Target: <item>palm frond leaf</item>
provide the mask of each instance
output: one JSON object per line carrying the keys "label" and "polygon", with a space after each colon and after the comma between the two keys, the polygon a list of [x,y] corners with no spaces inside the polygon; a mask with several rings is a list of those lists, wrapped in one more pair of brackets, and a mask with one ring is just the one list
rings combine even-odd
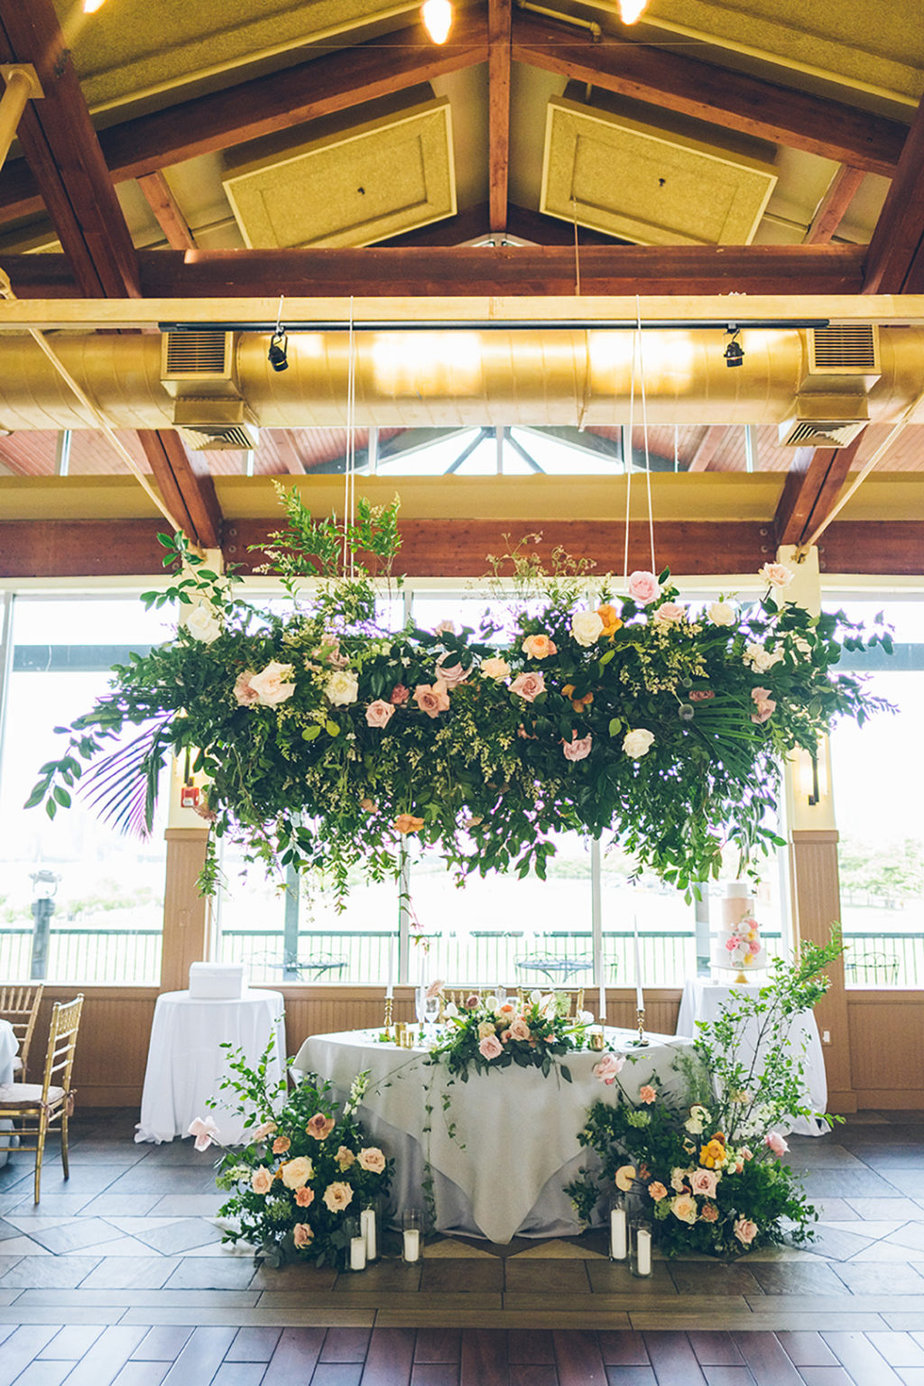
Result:
{"label": "palm frond leaf", "polygon": [[150,835],[156,802],[158,776],[165,762],[166,740],[163,734],[171,718],[167,717],[149,723],[132,741],[120,746],[92,767],[81,779],[79,793],[101,819],[122,833],[146,838]]}

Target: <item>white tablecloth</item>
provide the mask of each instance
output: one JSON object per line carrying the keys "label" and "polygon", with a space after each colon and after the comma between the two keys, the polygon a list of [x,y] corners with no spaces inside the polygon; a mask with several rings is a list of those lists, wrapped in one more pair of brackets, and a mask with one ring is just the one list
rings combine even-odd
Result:
{"label": "white tablecloth", "polygon": [[[616,1101],[616,1091],[593,1076],[592,1070],[600,1055],[589,1050],[570,1054],[564,1059],[574,1081],[565,1082],[555,1068],[547,1079],[537,1070],[512,1066],[494,1073],[472,1073],[467,1083],[451,1076],[444,1064],[429,1065],[426,1052],[378,1042],[374,1031],[312,1036],[301,1047],[292,1067],[330,1080],[340,1097],[347,1092],[356,1074],[367,1069],[370,1081],[359,1114],[372,1138],[396,1158],[396,1179],[391,1201],[396,1208],[423,1206],[422,1182],[427,1162],[433,1173],[437,1228],[444,1231],[468,1232],[504,1244],[514,1236],[559,1236],[581,1231],[562,1186],[596,1158],[577,1141],[589,1108],[595,1100]],[[639,1087],[657,1073],[665,1091],[682,1091],[682,1085],[672,1067],[677,1050],[690,1048],[687,1040],[654,1036],[650,1047],[640,1051],[628,1047],[632,1032],[612,1030],[606,1033],[616,1051],[633,1056],[619,1077],[628,1096],[636,1098]]]}
{"label": "white tablecloth", "polygon": [[[139,1125],[134,1140],[162,1142],[186,1135],[192,1119],[211,1115],[218,1127],[222,1144],[238,1144],[243,1137],[243,1117],[233,1114],[219,1090],[220,1081],[227,1073],[227,1051],[221,1048],[223,1041],[242,1051],[248,1063],[255,1066],[271,1036],[275,1037],[275,1051],[267,1070],[267,1083],[277,1082],[285,1073],[285,1044],[282,994],[274,991],[254,990],[235,1000],[211,1000],[192,998],[188,991],[165,993],[158,997],[151,1032]],[[219,1098],[220,1105],[213,1109],[205,1107],[207,1098]]]}
{"label": "white tablecloth", "polygon": [[[18,1051],[19,1045],[12,1027],[6,1020],[0,1019],[0,1085],[11,1083],[13,1079],[13,1060]],[[8,1150],[0,1150],[0,1167],[6,1164],[8,1159]],[[0,1123],[0,1128],[4,1131],[12,1130],[12,1122],[7,1120]],[[3,1141],[8,1139],[4,1136]]]}
{"label": "white tablecloth", "polygon": [[[791,1023],[789,1037],[795,1057],[800,1057],[805,1069],[806,1089],[802,1100],[814,1113],[823,1114],[827,1109],[827,1082],[822,1048],[814,1013],[807,1012],[794,1017]],[[677,1036],[694,1036],[697,1021],[709,1022],[715,1019],[724,1003],[741,995],[757,995],[759,985],[745,984],[722,985],[699,978],[687,980],[683,991],[676,1029]],[[792,1129],[796,1135],[824,1135],[829,1129],[826,1123],[814,1117],[798,1119]],[[755,1041],[753,1036],[742,1055],[745,1062],[751,1062]]]}

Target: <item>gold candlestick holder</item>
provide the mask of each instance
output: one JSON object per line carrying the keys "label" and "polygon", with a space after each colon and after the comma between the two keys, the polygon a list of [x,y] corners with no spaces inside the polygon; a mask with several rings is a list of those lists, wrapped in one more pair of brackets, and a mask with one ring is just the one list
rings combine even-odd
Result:
{"label": "gold candlestick holder", "polygon": [[393,1020],[393,998],[386,996],[384,1004],[384,1037],[386,1040],[391,1039],[391,1028]]}
{"label": "gold candlestick holder", "polygon": [[638,1034],[636,1039],[631,1042],[634,1047],[649,1047],[649,1041],[645,1034],[645,1009],[639,1008],[636,1012]]}

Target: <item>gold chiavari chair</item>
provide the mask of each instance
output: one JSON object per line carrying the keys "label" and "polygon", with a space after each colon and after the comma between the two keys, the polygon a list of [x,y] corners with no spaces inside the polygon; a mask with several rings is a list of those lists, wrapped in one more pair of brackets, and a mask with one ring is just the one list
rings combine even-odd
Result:
{"label": "gold chiavari chair", "polygon": [[52,1012],[43,1080],[42,1084],[12,1083],[0,1086],[0,1119],[11,1119],[17,1123],[15,1132],[0,1131],[0,1150],[18,1149],[36,1152],[34,1203],[39,1204],[42,1165],[46,1135],[50,1129],[60,1129],[62,1165],[65,1179],[69,1178],[68,1155],[68,1122],[73,1110],[74,1093],[71,1087],[71,1075],[84,996],[79,996],[69,1003],[55,1003]]}
{"label": "gold chiavari chair", "polygon": [[0,986],[0,1017],[10,1023],[18,1043],[18,1053],[13,1061],[14,1077],[25,1081],[29,1051],[44,990],[44,984]]}

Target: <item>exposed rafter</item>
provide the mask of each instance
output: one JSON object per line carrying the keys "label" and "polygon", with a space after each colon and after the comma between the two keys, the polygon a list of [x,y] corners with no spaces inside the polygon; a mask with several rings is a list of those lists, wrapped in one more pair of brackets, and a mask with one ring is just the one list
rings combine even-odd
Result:
{"label": "exposed rafter", "polygon": [[696,472],[708,470],[720,446],[724,440],[727,432],[727,425],[712,425],[705,429],[688,464],[687,471]]}
{"label": "exposed rafter", "polygon": [[489,91],[488,95],[489,153],[489,219],[491,232],[504,232],[507,226],[508,181],[510,130],[511,37],[511,12],[512,0],[488,0],[489,50]]}
{"label": "exposed rafter", "polygon": [[212,479],[206,468],[196,471],[178,434],[169,430],[137,430],[137,436],[148,460],[157,485],[169,509],[183,524],[184,530],[193,541],[205,548],[217,548],[221,541],[221,514]]}
{"label": "exposed rafter", "polygon": [[816,210],[809,228],[803,240],[804,244],[829,244],[844,218],[851,203],[865,176],[862,170],[842,165],[837,171]]}
{"label": "exposed rafter", "polygon": [[138,184],[171,248],[180,250],[195,249],[196,244],[194,236],[176,200],[164,174],[159,171],[139,177]]}
{"label": "exposed rafter", "polygon": [[838,449],[798,448],[786,478],[774,520],[774,531],[777,545],[800,545],[824,520],[832,510],[863,441],[862,434],[847,447]]}
{"label": "exposed rafter", "polygon": [[513,27],[513,60],[550,70],[591,85],[737,131],[890,177],[901,153],[907,129],[896,121],[798,90],[631,41],[598,43],[563,35],[562,28],[534,15],[517,13]]}
{"label": "exposed rafter", "polygon": [[869,246],[863,289],[870,293],[919,293],[924,287],[924,97],[922,99]]}

